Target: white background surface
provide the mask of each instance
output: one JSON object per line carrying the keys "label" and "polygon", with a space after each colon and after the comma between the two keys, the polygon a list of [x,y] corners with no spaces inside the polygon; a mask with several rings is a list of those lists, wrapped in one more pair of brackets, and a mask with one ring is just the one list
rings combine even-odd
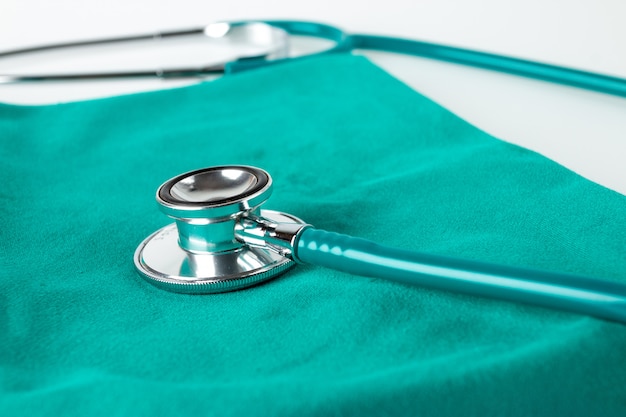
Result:
{"label": "white background surface", "polygon": [[[158,0],[57,0],[52,2],[37,0],[0,0],[0,50],[54,42],[140,33],[199,26],[215,20],[268,19],[282,18],[320,21],[337,25],[348,31],[400,36],[508,55],[607,74],[626,78],[626,2],[619,0],[538,0],[516,1],[476,0],[440,0],[414,1],[390,0],[367,3],[362,1],[320,0],[305,3],[283,0],[260,1]],[[374,61],[416,89],[482,129],[500,138],[535,150],[595,181],[626,195],[626,99],[618,98],[454,65],[407,57],[376,53],[369,55]],[[173,82],[135,82],[82,83],[78,85],[0,85],[0,101],[23,104],[49,103],[179,85]],[[7,60],[0,60],[0,73],[15,72]]]}

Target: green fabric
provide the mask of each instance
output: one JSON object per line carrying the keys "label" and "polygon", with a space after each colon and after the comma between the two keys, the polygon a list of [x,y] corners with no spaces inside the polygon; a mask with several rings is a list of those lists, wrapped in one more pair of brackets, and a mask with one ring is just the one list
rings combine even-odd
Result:
{"label": "green fabric", "polygon": [[135,273],[132,260],[135,248],[147,235],[170,221],[157,210],[153,195],[162,181],[185,171],[218,164],[247,164],[261,167],[273,174],[275,189],[267,208],[286,211],[322,228],[416,250],[581,274],[626,283],[626,198],[586,180],[539,155],[492,138],[400,83],[362,57],[334,56],[306,60],[232,76],[193,87],[54,106],[28,107],[0,105],[0,365],[0,415],[129,416],[192,416],[431,415],[435,416],[532,415],[626,416],[626,326],[569,313],[403,285],[306,266],[250,290],[207,296],[171,294],[149,285]]}

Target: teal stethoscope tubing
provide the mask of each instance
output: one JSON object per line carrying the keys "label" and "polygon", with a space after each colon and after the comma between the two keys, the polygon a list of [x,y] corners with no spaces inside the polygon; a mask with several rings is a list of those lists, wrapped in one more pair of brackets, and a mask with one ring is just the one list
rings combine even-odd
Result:
{"label": "teal stethoscope tubing", "polygon": [[[512,74],[580,88],[622,97],[626,97],[626,79],[604,75],[514,58],[408,39],[362,34],[347,34],[334,26],[311,22],[287,21],[267,21],[266,23],[283,29],[292,35],[310,36],[327,39],[336,43],[334,47],[320,53],[334,53],[349,52],[356,49],[374,50],[404,54],[460,64]],[[229,63],[226,67],[226,72],[231,73],[285,61],[243,60]]]}
{"label": "teal stethoscope tubing", "polygon": [[506,266],[422,253],[383,246],[367,240],[308,227],[304,229],[295,246],[294,257],[300,262],[322,266],[358,275],[382,278],[402,283],[531,304],[589,315],[626,324],[626,285],[586,277]]}

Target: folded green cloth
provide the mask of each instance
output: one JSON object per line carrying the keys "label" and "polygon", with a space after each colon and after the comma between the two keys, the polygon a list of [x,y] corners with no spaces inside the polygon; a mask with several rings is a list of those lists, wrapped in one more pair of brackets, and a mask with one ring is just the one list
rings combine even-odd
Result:
{"label": "folded green cloth", "polygon": [[160,183],[182,172],[213,165],[242,164],[262,167],[273,175],[275,187],[267,208],[286,211],[322,228],[425,252],[574,273],[626,283],[626,197],[586,180],[537,154],[495,139],[418,94],[362,57],[344,55],[309,59],[232,76],[187,88],[52,106],[28,107],[0,105],[0,369],[0,415],[127,416],[199,416],[430,415],[435,416],[626,415],[626,326],[574,314],[359,277],[303,265],[277,279],[244,291],[205,296],[181,295],[158,290],[140,278],[132,266],[134,249],[149,233],[170,222],[156,207],[154,194]]}

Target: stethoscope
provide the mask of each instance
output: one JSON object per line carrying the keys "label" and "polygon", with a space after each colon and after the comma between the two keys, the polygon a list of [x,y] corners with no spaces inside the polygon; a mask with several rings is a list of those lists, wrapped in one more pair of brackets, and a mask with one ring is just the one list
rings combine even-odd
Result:
{"label": "stethoscope", "polygon": [[[168,180],[158,189],[156,198],[162,212],[176,221],[147,237],[136,250],[134,260],[137,271],[149,282],[160,288],[180,293],[207,294],[243,289],[274,278],[299,263],[319,265],[354,274],[388,279],[404,283],[527,303],[576,312],[626,323],[626,285],[580,276],[519,268],[427,254],[387,247],[362,239],[316,229],[293,215],[275,211],[261,210],[261,206],[272,194],[272,179],[265,170],[247,166],[220,166],[189,172]],[[169,68],[135,71],[72,74],[0,75],[0,82],[22,82],[130,77],[201,77],[214,74],[229,74],[306,57],[289,58],[288,35],[313,36],[333,41],[333,46],[321,53],[349,52],[355,49],[374,49],[426,57],[530,77],[615,95],[626,97],[626,80],[572,69],[412,40],[370,35],[349,35],[334,27],[317,23],[289,21],[216,23],[202,28],[149,35],[51,45],[0,53],[0,57],[61,48],[191,35],[199,35],[228,42],[248,42],[263,50],[231,61],[200,68]]]}
{"label": "stethoscope", "polygon": [[299,263],[318,265],[354,274],[388,279],[404,283],[528,303],[577,312],[626,323],[626,285],[579,276],[524,269],[433,255],[382,246],[371,241],[316,229],[293,215],[275,211],[261,210],[261,206],[272,194],[272,179],[265,170],[248,166],[217,166],[186,173],[166,181],[157,191],[156,198],[162,212],[176,221],[152,234],[139,245],[134,256],[135,267],[141,275],[157,287],[176,292],[210,294],[246,288],[274,278]]}

